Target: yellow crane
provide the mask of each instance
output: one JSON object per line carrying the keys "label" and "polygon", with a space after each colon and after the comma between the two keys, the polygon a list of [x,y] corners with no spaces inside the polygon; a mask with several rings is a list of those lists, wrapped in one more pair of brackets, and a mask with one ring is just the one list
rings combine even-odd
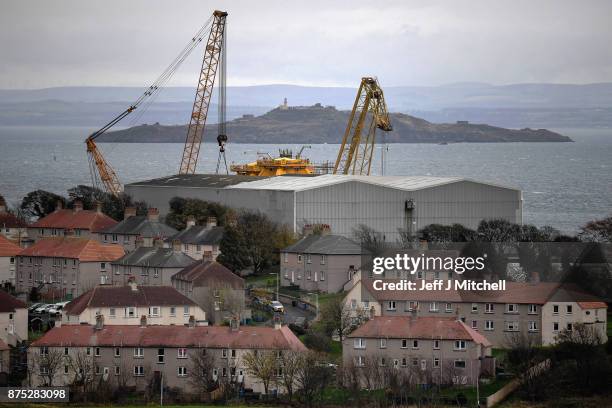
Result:
{"label": "yellow crane", "polygon": [[392,129],[383,92],[376,78],[370,77],[363,77],[361,81],[349,120],[335,164],[333,174],[369,175],[371,166],[376,137],[376,128],[386,132]]}
{"label": "yellow crane", "polygon": [[[227,13],[220,11],[215,11],[212,15],[190,40],[178,55],[162,73],[153,84],[149,86],[141,96],[124,111],[100,129],[89,136],[85,141],[89,160],[90,173],[93,187],[103,190],[116,196],[122,192],[122,185],[115,171],[105,158],[95,142],[96,138],[103,134],[138,108],[142,106],[141,112],[145,111],[153,102],[163,87],[170,79],[183,62],[203,40],[208,31],[209,34],[202,67],[202,73],[207,66],[210,73],[215,71],[218,63],[219,52],[215,49],[219,48],[219,38],[223,38]],[[197,115],[200,133],[199,139],[193,138],[192,144],[198,143],[197,150],[201,141],[201,131],[204,125],[213,83],[205,81],[206,85],[202,86],[202,75],[201,75],[192,116],[192,123]],[[202,107],[207,106],[203,115],[203,110],[198,110],[196,116],[196,106]],[[220,134],[218,140],[223,139]],[[213,59],[210,54],[216,55]],[[211,78],[214,82],[214,73]],[[197,152],[194,160],[197,161]],[[195,161],[192,166],[195,170]]]}

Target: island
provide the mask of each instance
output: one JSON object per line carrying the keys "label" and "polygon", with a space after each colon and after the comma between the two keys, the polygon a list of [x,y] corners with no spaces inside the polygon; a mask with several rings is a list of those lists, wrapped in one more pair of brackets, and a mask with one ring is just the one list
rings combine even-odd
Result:
{"label": "island", "polygon": [[[332,106],[324,106],[318,103],[312,106],[280,106],[260,116],[246,114],[227,123],[227,133],[231,143],[267,143],[271,144],[304,143],[312,144],[327,143],[340,143],[347,124],[350,112],[338,110]],[[475,124],[465,121],[437,124],[403,113],[390,113],[393,132],[383,132],[385,143],[436,143],[440,144],[459,143],[541,142],[573,142],[569,137],[544,129],[509,129],[482,124]],[[106,133],[97,138],[97,142],[128,143],[184,143],[187,125],[161,125],[157,123],[153,125],[142,125]],[[206,125],[204,140],[211,142],[216,140],[217,124]]]}

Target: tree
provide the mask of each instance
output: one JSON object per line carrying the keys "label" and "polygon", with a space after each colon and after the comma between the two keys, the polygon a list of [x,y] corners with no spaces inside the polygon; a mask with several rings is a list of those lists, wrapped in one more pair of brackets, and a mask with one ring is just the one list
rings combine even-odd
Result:
{"label": "tree", "polygon": [[332,382],[334,375],[333,370],[325,364],[325,356],[315,352],[310,351],[303,354],[303,362],[300,366],[297,373],[296,380],[299,390],[300,395],[307,406],[311,407],[313,403],[319,400],[326,387]]}
{"label": "tree", "polygon": [[70,198],[68,205],[69,209],[73,207],[76,201],[81,201],[84,210],[92,210],[96,209],[97,204],[100,203],[102,212],[113,219],[120,220],[124,218],[124,212],[126,207],[136,207],[136,211],[137,215],[146,215],[148,206],[145,202],[134,202],[128,194],[121,193],[118,197],[96,188],[83,185],[79,185],[68,190],[68,194]]}
{"label": "tree", "polygon": [[276,374],[278,367],[278,363],[276,354],[274,351],[266,350],[253,350],[243,355],[243,361],[247,372],[261,382],[264,388],[265,394],[268,395],[269,391],[269,387]]}
{"label": "tree", "polygon": [[195,389],[201,392],[209,392],[213,390],[217,387],[217,381],[213,376],[213,370],[216,365],[216,360],[212,354],[207,352],[205,348],[195,350],[197,351],[190,355],[191,364],[190,369],[191,373],[190,377],[190,381],[194,388]]}
{"label": "tree", "polygon": [[353,229],[353,234],[356,240],[360,243],[362,247],[369,252],[372,256],[376,256],[383,252],[386,246],[385,243],[385,237],[379,232],[368,226],[363,224],[359,224],[356,228]]}
{"label": "tree", "polygon": [[346,305],[343,298],[337,296],[330,299],[321,309],[321,322],[325,332],[331,338],[334,334],[338,335],[340,342],[344,341],[345,336],[349,334],[354,328],[352,321],[351,310]]}
{"label": "tree", "polygon": [[79,350],[68,358],[68,365],[71,370],[73,377],[71,385],[80,387],[81,390],[86,393],[94,390],[96,364],[93,357],[82,350]]}
{"label": "tree", "polygon": [[182,230],[186,228],[186,222],[189,217],[193,217],[198,225],[205,225],[209,217],[215,217],[219,226],[227,226],[235,217],[235,211],[228,207],[218,203],[210,202],[197,199],[174,197],[169,202],[170,212],[166,215],[165,222],[177,230]]}
{"label": "tree", "polygon": [[63,356],[59,350],[51,348],[43,347],[40,351],[35,354],[34,363],[39,369],[39,374],[43,381],[43,385],[49,387],[53,386],[53,382],[62,364]]}
{"label": "tree", "polygon": [[246,254],[244,241],[240,232],[235,226],[226,226],[219,248],[220,252],[221,252],[217,258],[217,261],[222,264],[235,273],[238,273],[247,268],[250,264]]}
{"label": "tree", "polygon": [[419,236],[427,242],[440,243],[465,242],[472,241],[476,235],[475,231],[465,227],[463,225],[457,224],[449,225],[431,224],[419,230]]}
{"label": "tree", "polygon": [[301,368],[304,363],[303,358],[303,353],[286,350],[280,353],[279,360],[281,371],[280,383],[286,390],[289,401],[292,401],[298,374]]}
{"label": "tree", "polygon": [[55,211],[58,201],[65,205],[67,199],[54,193],[42,190],[37,190],[27,194],[22,201],[20,207],[24,216],[28,218],[41,218]]}
{"label": "tree", "polygon": [[612,242],[612,216],[611,216],[598,220],[591,221],[581,227],[581,232],[577,235],[582,241],[591,242]]}

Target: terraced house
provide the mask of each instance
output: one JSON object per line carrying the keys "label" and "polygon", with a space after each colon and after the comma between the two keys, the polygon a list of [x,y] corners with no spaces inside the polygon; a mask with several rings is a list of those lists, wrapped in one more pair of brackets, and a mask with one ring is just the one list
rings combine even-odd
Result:
{"label": "terraced house", "polygon": [[384,381],[388,381],[391,374],[402,376],[413,384],[445,384],[470,385],[475,384],[479,375],[495,373],[495,360],[492,356],[492,345],[485,337],[461,321],[451,317],[378,316],[369,320],[349,335],[343,342],[343,360],[345,364],[359,372],[362,386],[369,388],[384,388]]}
{"label": "terraced house", "polygon": [[0,235],[0,284],[3,285],[7,283],[15,286],[16,261],[16,257],[22,250],[19,246],[10,241],[2,235]]}
{"label": "terraced house", "polygon": [[159,221],[159,211],[155,208],[149,208],[147,216],[137,216],[135,207],[127,207],[124,212],[124,219],[120,222],[98,233],[98,240],[104,243],[112,243],[122,245],[127,252],[133,251],[138,247],[153,247],[157,240],[162,241],[178,232],[175,229]]}
{"label": "terraced house", "polygon": [[92,239],[67,236],[58,237],[41,239],[33,245],[23,250],[17,257],[17,277],[16,288],[18,292],[29,292],[33,286],[44,292],[53,293],[57,296],[74,298],[97,285],[110,283],[111,263],[125,255],[122,246],[110,244],[104,244]]}
{"label": "terraced house", "polygon": [[188,217],[185,230],[178,232],[166,239],[165,246],[170,247],[180,242],[182,252],[194,259],[198,260],[202,259],[215,261],[220,252],[219,246],[224,233],[224,228],[217,225],[217,221],[215,217],[208,217],[207,221],[205,225],[196,225],[194,217]]}
{"label": "terraced house", "polygon": [[171,287],[165,286],[138,286],[135,282],[131,282],[126,286],[98,286],[88,291],[67,304],[63,311],[61,324],[89,324],[94,325],[98,319],[103,318],[104,324],[113,325],[175,325],[183,325],[193,322],[197,324],[206,324],[206,313],[194,302]]}
{"label": "terraced house", "polygon": [[99,202],[95,210],[84,210],[82,202],[76,201],[73,209],[62,209],[62,202],[58,202],[55,211],[32,224],[27,229],[28,237],[36,241],[40,239],[51,237],[60,237],[66,235],[70,235],[78,237],[97,239],[97,233],[113,226],[118,222],[102,212]]}
{"label": "terraced house", "polygon": [[[585,323],[591,325],[600,335],[603,341],[607,340],[606,331],[607,305],[596,297],[573,285],[550,282],[507,282],[506,291],[494,292],[479,292],[452,290],[376,290],[372,279],[361,279],[354,285],[345,298],[346,306],[352,310],[354,315],[383,316],[455,316],[475,331],[482,334],[496,347],[507,347],[521,334],[531,337],[536,343],[545,345],[554,343],[556,335],[563,329],[571,329],[575,323]],[[384,282],[398,282],[398,279],[388,279]]]}
{"label": "terraced house", "polygon": [[[143,391],[153,380],[162,376],[165,386],[178,388],[183,392],[199,391],[194,376],[206,375],[219,382],[233,382],[245,388],[251,388],[258,392],[263,392],[263,385],[247,372],[243,360],[244,355],[252,351],[278,353],[307,351],[299,339],[285,326],[266,327],[214,326],[164,326],[98,325],[64,325],[52,329],[30,346],[28,353],[28,361],[31,366],[31,379],[33,387],[51,383],[57,386],[69,386],[75,377],[75,370],[83,369],[93,381],[103,380],[113,384],[123,384]],[[51,368],[47,362],[60,360]]]}

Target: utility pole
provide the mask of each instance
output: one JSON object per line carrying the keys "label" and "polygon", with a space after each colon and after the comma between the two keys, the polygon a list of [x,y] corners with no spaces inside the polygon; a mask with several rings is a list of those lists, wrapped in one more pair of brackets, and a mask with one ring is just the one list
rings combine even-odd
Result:
{"label": "utility pole", "polygon": [[161,374],[160,385],[160,406],[163,406],[163,371],[161,371],[160,374]]}

